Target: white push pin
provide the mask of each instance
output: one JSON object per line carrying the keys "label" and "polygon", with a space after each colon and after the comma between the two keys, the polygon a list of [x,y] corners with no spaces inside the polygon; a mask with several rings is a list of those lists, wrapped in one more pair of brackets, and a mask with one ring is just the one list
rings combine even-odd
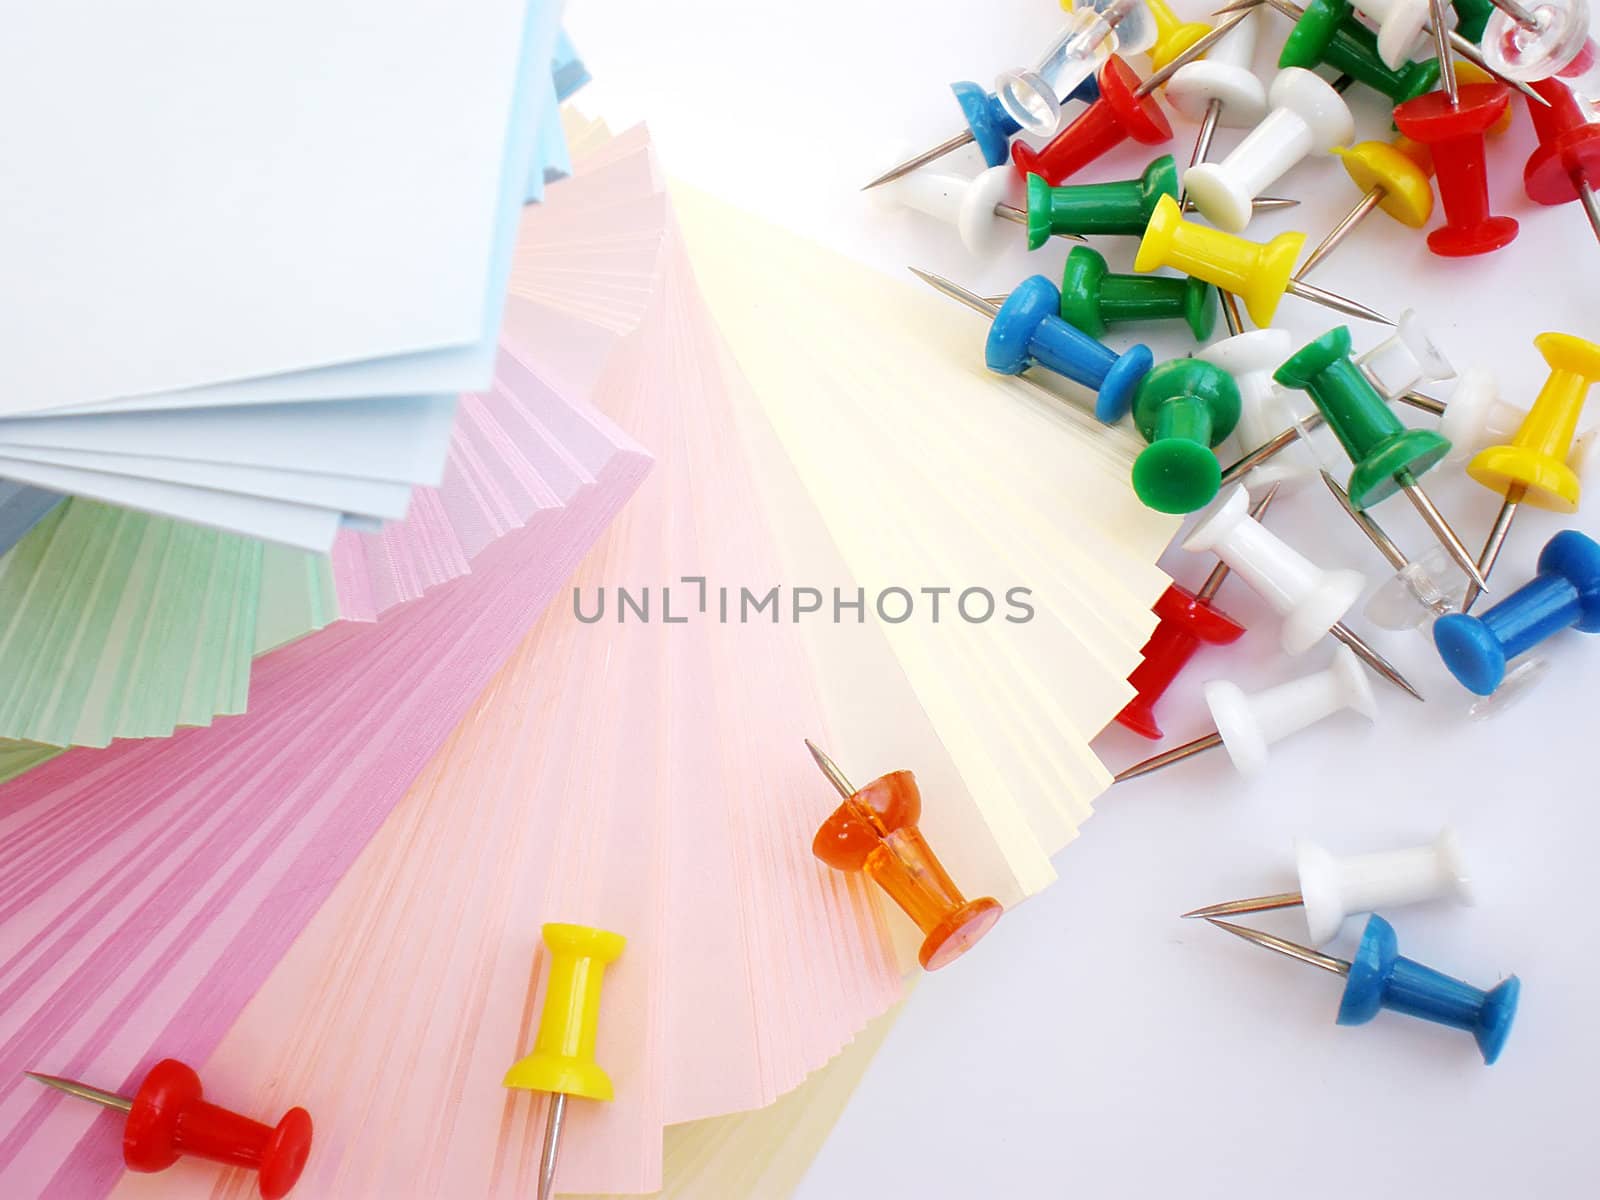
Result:
{"label": "white push pin", "polygon": [[1002,249],[1008,239],[1021,243],[1015,226],[1027,224],[1027,213],[1017,205],[1021,199],[1021,179],[1009,164],[988,169],[971,180],[951,172],[922,170],[908,174],[875,191],[875,200],[910,208],[954,227],[968,250],[976,256],[989,257]]}
{"label": "white push pin", "polygon": [[[1377,26],[1377,47],[1380,58],[1392,70],[1400,70],[1415,55],[1429,30],[1430,14],[1430,0],[1351,0],[1352,5]],[[1455,24],[1454,11],[1446,7],[1451,29]]]}
{"label": "white push pin", "polygon": [[[1439,432],[1451,442],[1451,451],[1445,461],[1452,464],[1464,463],[1489,446],[1509,443],[1527,418],[1528,410],[1500,398],[1495,377],[1485,368],[1474,366],[1463,370],[1440,419]],[[1575,439],[1567,459],[1568,466],[1583,479],[1594,458],[1592,450],[1600,430],[1590,430]]]}
{"label": "white push pin", "polygon": [[1349,916],[1440,900],[1471,906],[1474,899],[1466,864],[1455,834],[1446,828],[1431,845],[1341,858],[1308,841],[1296,842],[1296,860],[1300,891],[1221,903],[1183,914],[1187,918],[1215,918],[1303,906],[1312,944],[1319,947],[1334,939]]}
{"label": "white push pin", "polygon": [[[1241,448],[1247,455],[1297,423],[1289,394],[1272,379],[1272,374],[1296,349],[1291,335],[1282,329],[1259,329],[1235,335],[1199,351],[1195,357],[1230,373],[1241,394],[1241,413],[1235,432]],[[1249,486],[1264,486],[1274,483],[1296,483],[1314,474],[1318,468],[1308,443],[1276,455],[1251,471],[1248,476]]]}
{"label": "white push pin", "polygon": [[1394,402],[1419,385],[1451,379],[1456,373],[1453,366],[1438,348],[1415,311],[1410,309],[1403,311],[1392,335],[1356,359],[1369,379],[1386,399]]}
{"label": "white push pin", "polygon": [[1290,656],[1305,653],[1332,630],[1358,599],[1366,584],[1362,574],[1351,570],[1323,570],[1249,516],[1250,498],[1243,487],[1235,489],[1218,510],[1194,529],[1183,548],[1194,552],[1212,551],[1232,568],[1283,617],[1282,647]]}
{"label": "white push pin", "polygon": [[1290,66],[1279,73],[1267,93],[1272,109],[1221,162],[1195,165],[1184,174],[1182,184],[1190,200],[1205,217],[1226,232],[1242,233],[1252,216],[1254,199],[1298,162],[1310,154],[1329,154],[1334,147],[1346,145],[1354,138],[1354,120],[1340,93],[1310,71]]}
{"label": "white push pin", "polygon": [[1267,112],[1267,90],[1253,69],[1260,13],[1254,10],[1211,50],[1205,59],[1184,64],[1169,80],[1166,90],[1167,103],[1182,116],[1200,125],[1189,166],[1205,161],[1215,130],[1219,125],[1234,128],[1249,128],[1260,122]]}
{"label": "white push pin", "polygon": [[1216,726],[1216,732],[1147,760],[1115,776],[1115,782],[1142,776],[1221,745],[1226,749],[1237,771],[1248,777],[1263,769],[1273,745],[1339,712],[1349,709],[1375,722],[1378,708],[1366,673],[1350,649],[1339,647],[1329,668],[1252,694],[1225,680],[1206,683],[1203,694]]}

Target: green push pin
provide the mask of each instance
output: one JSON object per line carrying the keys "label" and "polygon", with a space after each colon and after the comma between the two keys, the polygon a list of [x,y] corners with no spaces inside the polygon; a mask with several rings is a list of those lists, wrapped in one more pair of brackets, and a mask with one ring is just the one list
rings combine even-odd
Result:
{"label": "green push pin", "polygon": [[1215,499],[1221,484],[1221,466],[1212,449],[1234,431],[1241,413],[1241,394],[1232,376],[1220,368],[1192,358],[1174,360],[1154,368],[1139,385],[1132,410],[1136,426],[1149,444],[1133,465],[1132,480],[1135,493],[1148,508],[1167,513],[1182,514],[1197,511]]}
{"label": "green push pin", "polygon": [[1154,320],[1184,319],[1197,341],[1205,342],[1214,328],[1217,310],[1217,291],[1204,281],[1190,277],[1167,277],[1111,273],[1105,258],[1090,247],[1078,246],[1069,251],[1062,276],[1060,316],[1066,321],[1094,337],[1103,338],[1111,325]]}
{"label": "green push pin", "polygon": [[1474,45],[1482,42],[1487,23],[1496,6],[1490,0],[1451,0],[1451,6],[1454,10],[1457,18],[1456,32]]}
{"label": "green push pin", "polygon": [[1322,63],[1387,96],[1396,106],[1434,89],[1441,73],[1438,62],[1432,59],[1409,63],[1397,70],[1387,67],[1378,52],[1376,34],[1358,21],[1348,0],[1310,0],[1290,34],[1279,57],[1279,68],[1298,67],[1309,69]]}
{"label": "green push pin", "polygon": [[1055,234],[1096,234],[1142,236],[1158,201],[1166,194],[1176,199],[1178,192],[1178,174],[1173,156],[1167,154],[1152,161],[1138,178],[1100,183],[1052,187],[1044,178],[1032,173],[1027,178],[1028,248],[1037,250]]}
{"label": "green push pin", "polygon": [[1339,326],[1304,347],[1280,366],[1273,377],[1280,385],[1308,392],[1354,465],[1346,489],[1353,507],[1363,511],[1399,492],[1404,492],[1443,546],[1471,579],[1481,579],[1475,560],[1417,483],[1417,478],[1442,460],[1450,452],[1451,442],[1434,431],[1407,428],[1353,359],[1349,327]]}

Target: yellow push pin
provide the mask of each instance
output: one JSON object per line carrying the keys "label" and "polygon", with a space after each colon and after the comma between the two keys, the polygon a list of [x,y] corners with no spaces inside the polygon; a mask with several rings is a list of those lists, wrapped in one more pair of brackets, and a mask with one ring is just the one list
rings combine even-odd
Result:
{"label": "yellow push pin", "polygon": [[[1158,71],[1177,58],[1202,38],[1211,32],[1211,25],[1194,22],[1182,22],[1172,8],[1163,0],[1146,0],[1146,7],[1156,26],[1156,38],[1148,52],[1153,68]],[[1070,0],[1064,0],[1063,7],[1069,7]]]}
{"label": "yellow push pin", "polygon": [[548,1093],[551,1097],[545,1125],[537,1200],[548,1200],[552,1193],[567,1096],[579,1096],[590,1100],[610,1101],[614,1094],[611,1080],[595,1059],[601,991],[606,965],[620,957],[627,941],[619,934],[579,925],[554,923],[543,925],[542,937],[550,956],[547,987],[533,1053],[514,1064],[504,1076],[503,1087]]}
{"label": "yellow push pin", "polygon": [[1400,134],[1390,142],[1373,140],[1333,151],[1340,159],[1350,179],[1365,195],[1307,257],[1295,275],[1300,280],[1328,257],[1369,214],[1378,209],[1410,228],[1422,228],[1433,213],[1432,161],[1428,148]]}

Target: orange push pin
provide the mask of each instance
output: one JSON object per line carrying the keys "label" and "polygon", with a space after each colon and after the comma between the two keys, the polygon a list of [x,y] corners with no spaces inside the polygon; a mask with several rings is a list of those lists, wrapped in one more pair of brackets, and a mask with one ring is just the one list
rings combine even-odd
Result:
{"label": "orange push pin", "polygon": [[929,971],[948,965],[972,947],[991,929],[1003,911],[998,901],[988,897],[967,901],[925,841],[917,825],[921,810],[920,794],[911,771],[892,771],[856,791],[828,756],[807,739],[805,743],[815,762],[845,800],[821,826],[813,841],[814,856],[835,869],[848,872],[862,871],[884,889],[926,935],[918,955],[922,966]]}
{"label": "orange push pin", "polygon": [[502,1083],[507,1088],[550,1093],[542,1150],[537,1200],[550,1200],[553,1186],[567,1097],[571,1095],[608,1102],[614,1097],[611,1080],[595,1059],[601,991],[606,965],[618,958],[627,944],[622,935],[577,924],[544,924],[541,936],[550,954],[547,987],[533,1053],[510,1067]]}

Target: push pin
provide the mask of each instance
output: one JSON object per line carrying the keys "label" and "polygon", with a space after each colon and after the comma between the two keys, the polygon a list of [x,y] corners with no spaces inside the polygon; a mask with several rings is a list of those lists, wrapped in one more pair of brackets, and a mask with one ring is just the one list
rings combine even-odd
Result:
{"label": "push pin", "polygon": [[1220,465],[1212,449],[1233,432],[1240,414],[1240,392],[1232,377],[1225,370],[1194,358],[1169,361],[1151,370],[1139,384],[1133,408],[1134,424],[1149,444],[1136,460],[1131,471],[1134,491],[1146,506],[1162,513],[1192,513],[1212,502],[1220,487]]}
{"label": "push pin", "polygon": [[[1453,378],[1457,372],[1436,344],[1416,312],[1408,309],[1402,312],[1394,332],[1382,342],[1357,358],[1357,364],[1386,400],[1395,401],[1409,394],[1419,385],[1441,382]],[[1435,401],[1435,414],[1442,414],[1445,405]]]}
{"label": "push pin", "polygon": [[1140,82],[1135,72],[1115,53],[1107,58],[1097,77],[1100,96],[1040,151],[1019,140],[1012,145],[1012,160],[1021,175],[1037,174],[1052,185],[1060,185],[1070,176],[1130,138],[1142,144],[1157,144],[1170,140],[1173,129],[1153,97],[1139,92]]}
{"label": "push pin", "polygon": [[[1241,393],[1241,412],[1235,435],[1247,452],[1262,446],[1295,422],[1285,392],[1270,378],[1272,373],[1289,355],[1294,347],[1289,332],[1280,329],[1261,329],[1239,334],[1202,349],[1195,357],[1230,372]],[[1277,455],[1250,474],[1253,483],[1260,484],[1297,481],[1316,470],[1308,453],[1296,455]]]}
{"label": "push pin", "polygon": [[611,1079],[595,1060],[602,985],[606,966],[621,956],[627,942],[620,934],[578,925],[552,923],[543,925],[542,936],[550,957],[547,986],[533,1053],[514,1064],[503,1078],[503,1087],[550,1094],[542,1147],[538,1200],[551,1200],[567,1101],[569,1095],[597,1101],[611,1101],[614,1094]]}
{"label": "push pin", "polygon": [[1140,343],[1120,354],[1060,318],[1061,296],[1055,285],[1041,275],[1024,280],[1000,306],[937,275],[913,269],[913,273],[939,291],[989,318],[992,323],[986,346],[986,366],[997,374],[1016,375],[1037,364],[1096,392],[1095,418],[1110,425],[1128,414],[1139,381],[1150,371],[1154,361],[1151,350]]}
{"label": "push pin", "polygon": [[[1092,184],[1053,186],[1036,174],[1027,179],[1027,212],[1030,249],[1038,249],[1052,236],[1095,234],[1142,236],[1160,197],[1178,195],[1178,174],[1171,155],[1163,155],[1151,161],[1139,178]],[[1255,200],[1256,211],[1276,210],[1295,206],[1299,202],[1275,197]]]}
{"label": "push pin", "polygon": [[1375,721],[1378,709],[1366,674],[1350,649],[1339,647],[1329,668],[1251,695],[1229,681],[1215,681],[1205,684],[1204,697],[1217,731],[1142,762],[1115,776],[1114,783],[1144,776],[1220,746],[1226,749],[1235,768],[1246,777],[1257,774],[1265,766],[1271,746],[1345,709]]}
{"label": "push pin", "polygon": [[863,872],[888,894],[925,935],[919,954],[920,964],[929,972],[949,965],[977,943],[999,920],[1003,908],[989,896],[967,901],[929,846],[917,826],[921,810],[920,794],[911,771],[896,771],[876,779],[858,791],[845,778],[829,757],[808,740],[806,745],[816,763],[844,800],[817,832],[812,853],[825,864],[843,872]]}
{"label": "push pin", "polygon": [[1364,1025],[1385,1008],[1472,1033],[1487,1066],[1493,1064],[1500,1055],[1514,1020],[1521,982],[1513,975],[1486,992],[1399,955],[1395,930],[1381,916],[1370,915],[1353,961],[1346,961],[1268,934],[1213,918],[1210,924],[1255,944],[1347,978],[1337,1018],[1338,1025]]}
{"label": "push pin", "polygon": [[257,1188],[263,1200],[276,1200],[289,1192],[300,1177],[310,1151],[313,1131],[310,1115],[301,1107],[290,1108],[273,1128],[203,1100],[201,1079],[191,1067],[175,1059],[164,1059],[151,1068],[131,1098],[55,1076],[26,1072],[30,1078],[56,1089],[126,1114],[122,1143],[124,1164],[133,1172],[156,1174],[188,1156],[257,1171]]}
{"label": "push pin", "polygon": [[1481,44],[1488,21],[1495,10],[1492,0],[1451,0],[1451,6],[1456,16],[1456,32],[1473,44]]}
{"label": "push pin", "polygon": [[1304,244],[1305,234],[1286,231],[1263,245],[1185,220],[1173,198],[1161,197],[1140,243],[1134,264],[1135,272],[1149,272],[1166,265],[1211,283],[1243,300],[1251,318],[1258,326],[1269,326],[1285,292],[1359,318],[1392,325],[1392,321],[1368,307],[1291,278],[1296,258]]}
{"label": "push pin", "polygon": [[1163,320],[1184,320],[1197,341],[1203,341],[1210,336],[1216,320],[1216,292],[1199,279],[1132,275],[1110,272],[1105,258],[1090,247],[1078,246],[1068,253],[1062,277],[1060,316],[1071,324],[1097,338],[1104,337],[1110,325]]}
{"label": "push pin", "polygon": [[1015,233],[1013,225],[1031,226],[1028,214],[1014,204],[1016,185],[1015,175],[1007,165],[989,169],[972,179],[941,172],[917,171],[874,193],[891,203],[898,203],[953,226],[967,249],[976,256],[987,257],[999,251]]}
{"label": "push pin", "polygon": [[1222,161],[1202,163],[1185,172],[1182,184],[1201,214],[1227,232],[1241,233],[1250,222],[1253,199],[1302,159],[1313,154],[1325,155],[1354,138],[1354,121],[1346,103],[1334,89],[1308,70],[1289,67],[1275,77],[1268,93],[1271,110]]}
{"label": "push pin", "polygon": [[[1484,368],[1474,366],[1464,369],[1440,420],[1440,433],[1452,442],[1452,452],[1445,460],[1447,464],[1464,464],[1482,450],[1512,440],[1528,416],[1529,410],[1500,399],[1494,376]],[[1597,437],[1597,431],[1592,430],[1579,436],[1567,458],[1567,464],[1582,480],[1595,458],[1591,452]]]}
{"label": "push pin", "polygon": [[1431,181],[1433,170],[1431,156],[1425,146],[1401,135],[1391,142],[1367,141],[1346,149],[1335,149],[1348,176],[1365,193],[1360,201],[1305,259],[1296,276],[1301,279],[1330,256],[1367,216],[1378,209],[1411,228],[1422,228],[1433,214],[1434,198]]}
{"label": "push pin", "polygon": [[1410,61],[1428,29],[1430,20],[1430,0],[1351,0],[1352,6],[1376,26],[1376,47],[1381,61],[1392,70],[1400,70]]}
{"label": "push pin", "polygon": [[1506,677],[1507,663],[1568,627],[1586,633],[1600,632],[1600,545],[1579,531],[1565,530],[1555,535],[1540,554],[1537,577],[1478,617],[1459,612],[1442,617],[1433,627],[1434,640],[1446,667],[1465,688],[1477,695],[1490,696]]}
{"label": "push pin", "polygon": [[1493,0],[1497,11],[1488,19],[1483,40],[1484,53],[1492,70],[1506,78],[1522,82],[1558,78],[1591,104],[1600,101],[1600,49],[1589,34],[1591,20],[1588,0],[1540,0],[1532,12],[1515,0]]}
{"label": "push pin", "polygon": [[[1203,644],[1226,645],[1237,641],[1246,630],[1211,604],[1232,570],[1226,563],[1219,563],[1209,574],[1198,592],[1192,594],[1175,584],[1169,586],[1152,610],[1161,621],[1142,650],[1142,661],[1127,678],[1138,694],[1115,718],[1117,722],[1138,735],[1156,741],[1164,736],[1155,719],[1154,707]],[[1259,520],[1277,496],[1277,486],[1268,489],[1250,511],[1251,518]]]}
{"label": "push pin", "polygon": [[1146,0],[1146,6],[1156,28],[1155,40],[1148,51],[1152,67],[1158,69],[1166,66],[1211,32],[1211,26],[1197,22],[1183,22],[1164,0]]}
{"label": "push pin", "polygon": [[1300,350],[1280,367],[1274,377],[1281,385],[1308,391],[1354,465],[1346,489],[1354,507],[1364,510],[1402,490],[1443,547],[1467,575],[1482,584],[1475,561],[1416,480],[1449,453],[1449,443],[1436,432],[1406,428],[1350,356],[1351,342],[1349,329],[1341,325]]}
{"label": "push pin", "polygon": [[1524,168],[1524,189],[1532,201],[1549,207],[1579,200],[1596,237],[1600,240],[1600,202],[1594,189],[1594,180],[1600,177],[1600,123],[1593,123],[1579,98],[1561,80],[1549,79],[1531,85],[1549,102],[1546,106],[1528,105],[1539,143]]}
{"label": "push pin", "polygon": [[[1571,515],[1579,509],[1580,480],[1568,462],[1576,438],[1578,422],[1589,391],[1600,379],[1600,346],[1566,334],[1543,333],[1534,340],[1551,370],[1524,422],[1509,443],[1490,447],[1477,454],[1466,467],[1468,475],[1504,498],[1477,564],[1485,578],[1492,570],[1512,526],[1518,508],[1525,503],[1550,511]],[[1478,591],[1469,588],[1464,609],[1469,611]]]}
{"label": "push pin", "polygon": [[1217,127],[1251,128],[1267,114],[1266,88],[1252,70],[1260,16],[1254,8],[1243,11],[1241,21],[1203,60],[1186,64],[1171,77],[1165,93],[1168,104],[1186,119],[1198,123],[1199,129],[1188,165],[1192,168],[1207,158]]}
{"label": "push pin", "polygon": [[[999,98],[975,82],[961,81],[950,85],[967,123],[966,130],[931,149],[903,162],[867,184],[861,190],[866,191],[895,181],[970,144],[976,144],[986,163],[991,169],[1009,163],[1011,140],[1022,128],[1008,113]],[[1091,73],[1065,100],[1091,103],[1099,97],[1098,84]]]}
{"label": "push pin", "polygon": [[1379,627],[1394,631],[1418,629],[1439,617],[1458,610],[1466,589],[1466,581],[1441,548],[1433,547],[1419,560],[1409,559],[1369,513],[1355,507],[1348,495],[1328,471],[1323,470],[1322,478],[1344,510],[1395,570],[1395,574],[1374,593],[1365,610],[1368,618]]}
{"label": "push pin", "polygon": [[1296,843],[1296,863],[1300,886],[1298,891],[1222,903],[1184,913],[1185,918],[1220,918],[1303,906],[1312,945],[1321,947],[1336,937],[1348,916],[1442,900],[1470,906],[1474,901],[1467,868],[1456,836],[1447,828],[1431,845],[1341,858],[1314,844],[1303,840]]}
{"label": "push pin", "polygon": [[1501,118],[1510,103],[1506,87],[1495,83],[1461,85],[1456,105],[1445,93],[1432,93],[1399,105],[1393,113],[1398,131],[1429,148],[1435,168],[1438,189],[1447,223],[1429,233],[1427,242],[1434,253],[1446,257],[1461,257],[1487,253],[1509,244],[1518,234],[1518,223],[1513,217],[1490,214],[1487,186],[1485,132]]}
{"label": "push pin", "polygon": [[1058,97],[1074,91],[1095,74],[1101,62],[1120,47],[1130,54],[1150,45],[1156,35],[1152,21],[1141,0],[1110,0],[1103,4],[1069,7],[1067,25],[1032,69],[1015,69],[1002,73],[997,81],[995,94],[1006,114],[1020,131],[1038,137],[1051,137],[1060,129],[1062,112]]}

